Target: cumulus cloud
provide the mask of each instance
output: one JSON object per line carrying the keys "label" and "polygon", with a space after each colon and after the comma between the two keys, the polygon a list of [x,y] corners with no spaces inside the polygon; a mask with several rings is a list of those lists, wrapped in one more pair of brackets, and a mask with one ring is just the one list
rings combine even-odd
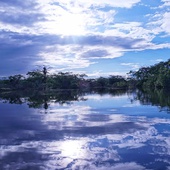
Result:
{"label": "cumulus cloud", "polygon": [[8,1],[1,0],[0,3],[0,21],[3,23],[11,24],[11,25],[15,24],[20,25],[24,25],[26,26],[33,25],[35,21],[36,22],[42,19],[44,15],[44,14],[38,12],[37,8],[37,4],[36,2],[28,1],[30,0],[24,1],[19,0],[13,1],[10,0]]}
{"label": "cumulus cloud", "polygon": [[169,34],[170,34],[170,29],[169,31],[170,23],[169,24],[170,16],[170,12],[166,12],[163,14],[162,21],[162,25],[161,26],[163,30]]}
{"label": "cumulus cloud", "polygon": [[[13,68],[18,69],[20,65],[21,71],[22,69],[41,64],[52,65],[60,70],[73,69],[79,69],[88,68],[101,59],[106,59],[110,60],[114,58],[121,57],[129,51],[142,51],[150,49],[154,50],[170,48],[169,42],[155,41],[156,37],[162,38],[158,35],[164,32],[164,36],[169,35],[169,12],[156,12],[155,9],[147,9],[155,12],[153,14],[149,13],[145,15],[145,21],[138,19],[129,19],[125,16],[120,16],[122,11],[126,8],[126,12],[133,10],[133,7],[139,7],[141,0],[129,0],[126,2],[122,0],[108,0],[100,2],[96,0],[92,1],[78,0],[74,1],[70,0],[37,0],[33,2],[30,0],[25,1],[17,0],[15,2],[11,0],[8,1],[0,0],[0,29],[1,33],[0,37],[1,41],[2,57],[9,67],[10,68],[13,61]],[[20,57],[25,66],[17,64],[16,60]],[[168,1],[164,0],[161,3],[168,7]],[[101,73],[99,69],[93,71],[91,74]],[[5,73],[5,68],[2,67],[3,73]],[[29,63],[26,60],[30,57]],[[119,72],[110,70],[109,72]],[[147,8],[150,6],[146,4]]]}
{"label": "cumulus cloud", "polygon": [[170,5],[170,1],[168,0],[162,0],[160,1],[164,4],[160,6],[161,8],[165,7],[169,7]]}

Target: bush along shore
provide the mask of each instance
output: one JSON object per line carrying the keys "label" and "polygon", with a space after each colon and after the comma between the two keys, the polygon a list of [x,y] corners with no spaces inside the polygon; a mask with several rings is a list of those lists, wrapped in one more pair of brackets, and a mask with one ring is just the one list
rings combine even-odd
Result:
{"label": "bush along shore", "polygon": [[70,72],[59,72],[55,74],[49,74],[45,66],[42,70],[37,70],[31,71],[26,74],[26,76],[24,76],[20,74],[7,77],[0,80],[0,90],[2,91],[23,90],[34,90],[43,91],[60,90],[65,89],[63,90],[72,89],[86,90],[97,89],[106,89],[104,88],[111,89],[125,89],[134,87],[135,83],[136,82],[132,79],[127,79],[122,76],[110,76],[106,78],[105,77],[101,77],[93,79],[88,78],[87,75],[83,74],[74,74]]}
{"label": "bush along shore", "polygon": [[160,62],[152,66],[146,67],[141,67],[139,70],[135,71],[130,71],[129,74],[133,80],[134,79],[136,81],[136,85],[138,88],[147,89],[169,89],[170,87],[170,58],[168,61],[164,62]]}
{"label": "bush along shore", "polygon": [[45,67],[41,70],[36,70],[28,72],[25,76],[20,74],[7,77],[0,80],[0,91],[26,90],[36,90],[41,91],[64,90],[73,89],[84,90],[107,89],[115,90],[118,89],[130,89],[134,88],[151,89],[166,89],[170,88],[170,59],[165,62],[161,62],[152,66],[146,67],[142,67],[136,71],[130,71],[128,74],[128,78],[122,76],[116,75],[111,75],[108,77],[89,78],[84,74],[74,74],[70,72],[60,72],[52,74],[49,74],[47,68]]}

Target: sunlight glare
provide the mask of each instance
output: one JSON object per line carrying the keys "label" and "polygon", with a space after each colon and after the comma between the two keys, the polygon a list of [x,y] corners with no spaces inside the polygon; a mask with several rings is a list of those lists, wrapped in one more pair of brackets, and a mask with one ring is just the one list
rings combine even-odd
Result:
{"label": "sunlight glare", "polygon": [[67,140],[69,141],[65,141],[61,144],[60,148],[62,153],[62,156],[64,156],[72,158],[81,158],[85,157],[86,153],[84,149],[83,150],[83,145],[84,147],[85,143],[81,141],[75,141],[69,140],[71,141]]}
{"label": "sunlight glare", "polygon": [[73,35],[82,34],[85,30],[85,26],[83,22],[83,16],[82,18],[81,14],[67,14],[61,17],[59,22],[58,25],[58,29],[63,33],[61,34],[68,35]]}
{"label": "sunlight glare", "polygon": [[64,13],[59,16],[56,16],[56,18],[54,14],[54,16],[50,18],[50,20],[46,22],[45,28],[47,32],[55,34],[59,34],[64,36],[75,35],[81,35],[85,34],[86,29],[86,25],[85,18],[81,13]]}

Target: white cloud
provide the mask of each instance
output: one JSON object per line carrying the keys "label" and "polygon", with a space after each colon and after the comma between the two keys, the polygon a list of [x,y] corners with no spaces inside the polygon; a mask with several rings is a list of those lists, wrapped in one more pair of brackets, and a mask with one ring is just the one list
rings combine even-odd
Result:
{"label": "white cloud", "polygon": [[92,64],[94,64],[94,62],[90,62],[89,60],[83,59],[77,59],[73,57],[66,57],[62,56],[57,53],[52,53],[48,52],[50,53],[40,53],[39,55],[41,59],[41,60],[34,63],[36,65],[45,65],[49,66],[54,69],[60,71],[66,71],[74,69],[85,68]]}
{"label": "white cloud", "polygon": [[[169,17],[169,12],[166,17],[164,17],[166,21],[165,21],[162,25],[162,21],[158,20],[161,17],[159,16],[153,16],[156,17],[156,21],[147,23],[146,26],[143,26],[142,23],[138,22],[131,22],[115,24],[112,26],[107,30],[105,30],[104,35],[120,36],[122,38],[128,38],[133,37],[134,43],[132,41],[131,48],[123,50],[126,51],[142,51],[148,49],[153,49],[153,50],[157,49],[170,48],[170,43],[163,43],[157,44],[152,42],[155,37],[160,33],[164,31],[169,32],[169,25],[170,27],[168,20],[170,16]],[[135,40],[139,40],[137,41],[135,43]]]}
{"label": "white cloud", "polygon": [[157,59],[154,61],[159,62],[163,62],[163,59]]}
{"label": "white cloud", "polygon": [[150,30],[150,32],[152,32],[154,36],[159,36],[160,33],[163,33],[166,34],[161,37],[165,37],[170,35],[169,27],[170,27],[169,19],[170,21],[170,12],[168,12],[163,10],[158,13],[154,13],[156,14],[150,16],[150,20],[147,24],[148,30]]}
{"label": "white cloud", "polygon": [[132,68],[130,69],[135,69],[135,70],[140,68],[140,64],[138,63],[121,63],[122,66],[128,66]]}
{"label": "white cloud", "polygon": [[[67,5],[68,5],[68,6],[72,4],[73,5],[77,4],[87,7],[89,7],[93,5],[102,6],[108,5],[112,7],[126,8],[130,8],[134,5],[140,2],[140,0],[130,0],[126,1],[122,0],[113,0],[115,1],[109,0],[101,1],[95,0],[91,1],[81,0],[74,0],[76,1],[70,0],[60,0],[56,1],[62,4]],[[51,0],[51,2],[56,2],[55,0]]]}
{"label": "white cloud", "polygon": [[[91,46],[87,45],[69,44],[71,45],[61,45],[58,44],[54,45],[47,46],[38,54],[39,60],[35,62],[34,61],[34,65],[48,65],[52,67],[53,69],[56,68],[56,70],[64,71],[67,70],[72,70],[77,71],[74,69],[81,69],[86,68],[96,63],[92,59],[110,58],[114,58],[119,57],[123,55],[123,52],[113,47],[104,47],[96,45]],[[90,76],[100,74],[100,76],[105,76],[109,73],[103,73],[99,72],[97,73],[93,73],[87,74]],[[114,75],[117,73],[115,72],[111,72],[110,74]],[[103,50],[103,54],[101,55],[102,50]]]}
{"label": "white cloud", "polygon": [[63,3],[65,4],[60,3],[65,7],[63,8],[57,5],[44,4],[40,9],[41,13],[45,14],[45,21],[43,20],[35,24],[36,30],[41,33],[61,34],[64,35],[83,35],[88,34],[95,33],[99,26],[101,26],[109,24],[113,22],[115,13],[117,12],[115,10],[111,10],[107,12],[102,11],[95,8],[92,11],[89,6],[89,8],[85,8],[81,2],[78,6],[74,3],[68,4],[70,3]]}
{"label": "white cloud", "polygon": [[[147,169],[143,166],[139,164],[138,164],[135,162],[129,162],[125,163],[116,163],[114,164],[116,165],[112,166],[108,164],[100,166],[92,165],[88,165],[88,169],[97,170],[108,170],[106,169],[113,170],[120,170],[124,169],[129,170],[150,170],[148,169]],[[86,164],[82,164],[81,166],[79,160],[73,167],[73,169],[77,169],[77,167],[82,167],[82,169],[86,168],[87,166],[87,161]],[[113,154],[111,159],[114,159],[115,157],[115,155]],[[81,162],[84,163],[86,162]]]}
{"label": "white cloud", "polygon": [[164,31],[170,35],[170,28],[169,30],[170,26],[170,21],[169,23],[170,19],[170,12],[165,12],[163,15],[161,28],[164,30],[162,31]]}
{"label": "white cloud", "polygon": [[[114,17],[117,12],[113,9],[107,12],[95,8],[91,11],[91,6],[94,5],[101,6],[106,5],[116,7],[130,8],[141,0],[130,0],[126,2],[122,0],[110,1],[112,0],[107,0],[103,2],[100,2],[96,0],[92,2],[83,0],[79,1],[65,0],[66,1],[45,0],[47,1],[37,0],[38,4],[32,9],[30,7],[23,11],[19,6],[6,6],[0,9],[1,13],[6,13],[6,17],[11,16],[15,16],[15,26],[11,22],[7,28],[6,24],[2,25],[1,29],[9,30],[24,33],[40,34],[45,33],[55,34],[74,35],[83,35],[89,33],[94,33],[98,26],[106,26],[114,21]],[[29,16],[29,18],[34,15],[34,16],[30,21],[33,25],[31,26],[27,24],[29,20],[27,22],[21,23],[16,18],[20,18],[20,21],[24,21],[27,19],[22,19],[25,14]],[[17,24],[21,28],[19,29],[17,28]],[[39,15],[36,18],[35,15]]]}
{"label": "white cloud", "polygon": [[[7,39],[11,42],[33,44],[35,39],[37,45],[40,44],[44,47],[34,55],[36,61],[33,65],[47,64],[59,67],[59,70],[86,68],[95,63],[92,60],[100,60],[101,58],[110,59],[123,56],[126,52],[133,51],[141,51],[149,49],[155,50],[158,49],[170,48],[170,44],[161,42],[156,44],[154,38],[158,36],[161,33],[170,34],[169,28],[170,12],[159,11],[155,11],[155,14],[149,13],[145,15],[145,21],[138,19],[137,20],[132,17],[123,16],[120,8],[129,8],[125,10],[127,12],[134,9],[131,8],[136,5],[141,5],[139,0],[130,0],[126,1],[122,0],[109,0],[101,1],[95,0],[91,1],[83,0],[36,0],[33,4],[31,0],[21,2],[18,0],[15,3],[11,1],[8,2],[3,0],[1,3],[0,12],[0,31],[13,32],[17,34],[17,36],[22,35],[28,36],[28,40],[14,41],[14,36]],[[108,75],[99,69],[92,72],[91,75]],[[45,37],[43,43],[38,37],[43,35],[51,38],[47,39]],[[169,6],[169,1],[165,0],[162,0],[165,6]],[[53,42],[56,37],[56,42],[50,43],[52,34],[53,36]],[[71,37],[76,37],[80,38],[71,41]],[[62,45],[62,40],[57,37],[62,36],[64,42]],[[29,35],[35,35],[35,38],[32,42],[31,38],[34,38]],[[135,69],[138,65],[130,65]],[[71,42],[66,42],[67,37]],[[49,49],[46,48],[48,45]],[[129,65],[123,65],[126,66],[131,66]]]}
{"label": "white cloud", "polygon": [[125,76],[127,72],[126,71],[118,72],[113,72],[115,71],[111,72],[106,72],[103,70],[96,70],[95,72],[91,72],[89,73],[88,71],[88,77],[108,77],[110,75],[116,75]]}
{"label": "white cloud", "polygon": [[105,33],[107,35],[111,33],[113,34],[111,35],[115,35],[117,34],[124,37],[130,37],[143,39],[148,40],[148,41],[153,39],[153,34],[152,36],[151,31],[143,27],[145,26],[141,25],[143,24],[139,22],[127,22],[123,23],[117,23],[110,27],[110,30],[106,30]]}
{"label": "white cloud", "polygon": [[170,5],[170,1],[168,0],[161,0],[162,3],[163,1],[163,5],[160,6],[161,8],[165,7],[169,7]]}

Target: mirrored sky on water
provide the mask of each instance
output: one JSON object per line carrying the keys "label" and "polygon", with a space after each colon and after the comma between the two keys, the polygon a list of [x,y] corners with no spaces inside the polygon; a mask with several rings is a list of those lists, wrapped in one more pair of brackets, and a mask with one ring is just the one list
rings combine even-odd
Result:
{"label": "mirrored sky on water", "polygon": [[0,169],[25,169],[29,168],[36,169],[74,169],[94,169],[105,170],[110,169],[119,170],[123,169],[132,170],[150,170],[161,169],[170,170],[170,161],[170,115],[165,111],[160,111],[158,107],[149,105],[141,105],[138,100],[131,102],[132,94],[127,94],[116,96],[107,94],[103,95],[93,94],[87,94],[84,101],[75,101],[70,104],[59,105],[58,103],[50,102],[48,110],[40,109],[36,109],[28,108],[28,104],[16,105],[17,104],[0,103]]}
{"label": "mirrored sky on water", "polygon": [[124,75],[131,70],[135,70],[141,67],[151,65],[169,59],[170,47],[170,25],[169,21],[170,15],[170,5],[169,0],[159,0],[155,1],[141,0],[107,0],[101,1],[95,0],[91,1],[81,0],[21,0],[0,0],[0,77],[16,74],[25,74],[29,71],[34,69],[41,68],[45,65],[49,68],[52,73],[58,71],[80,73],[84,73],[90,76]]}

